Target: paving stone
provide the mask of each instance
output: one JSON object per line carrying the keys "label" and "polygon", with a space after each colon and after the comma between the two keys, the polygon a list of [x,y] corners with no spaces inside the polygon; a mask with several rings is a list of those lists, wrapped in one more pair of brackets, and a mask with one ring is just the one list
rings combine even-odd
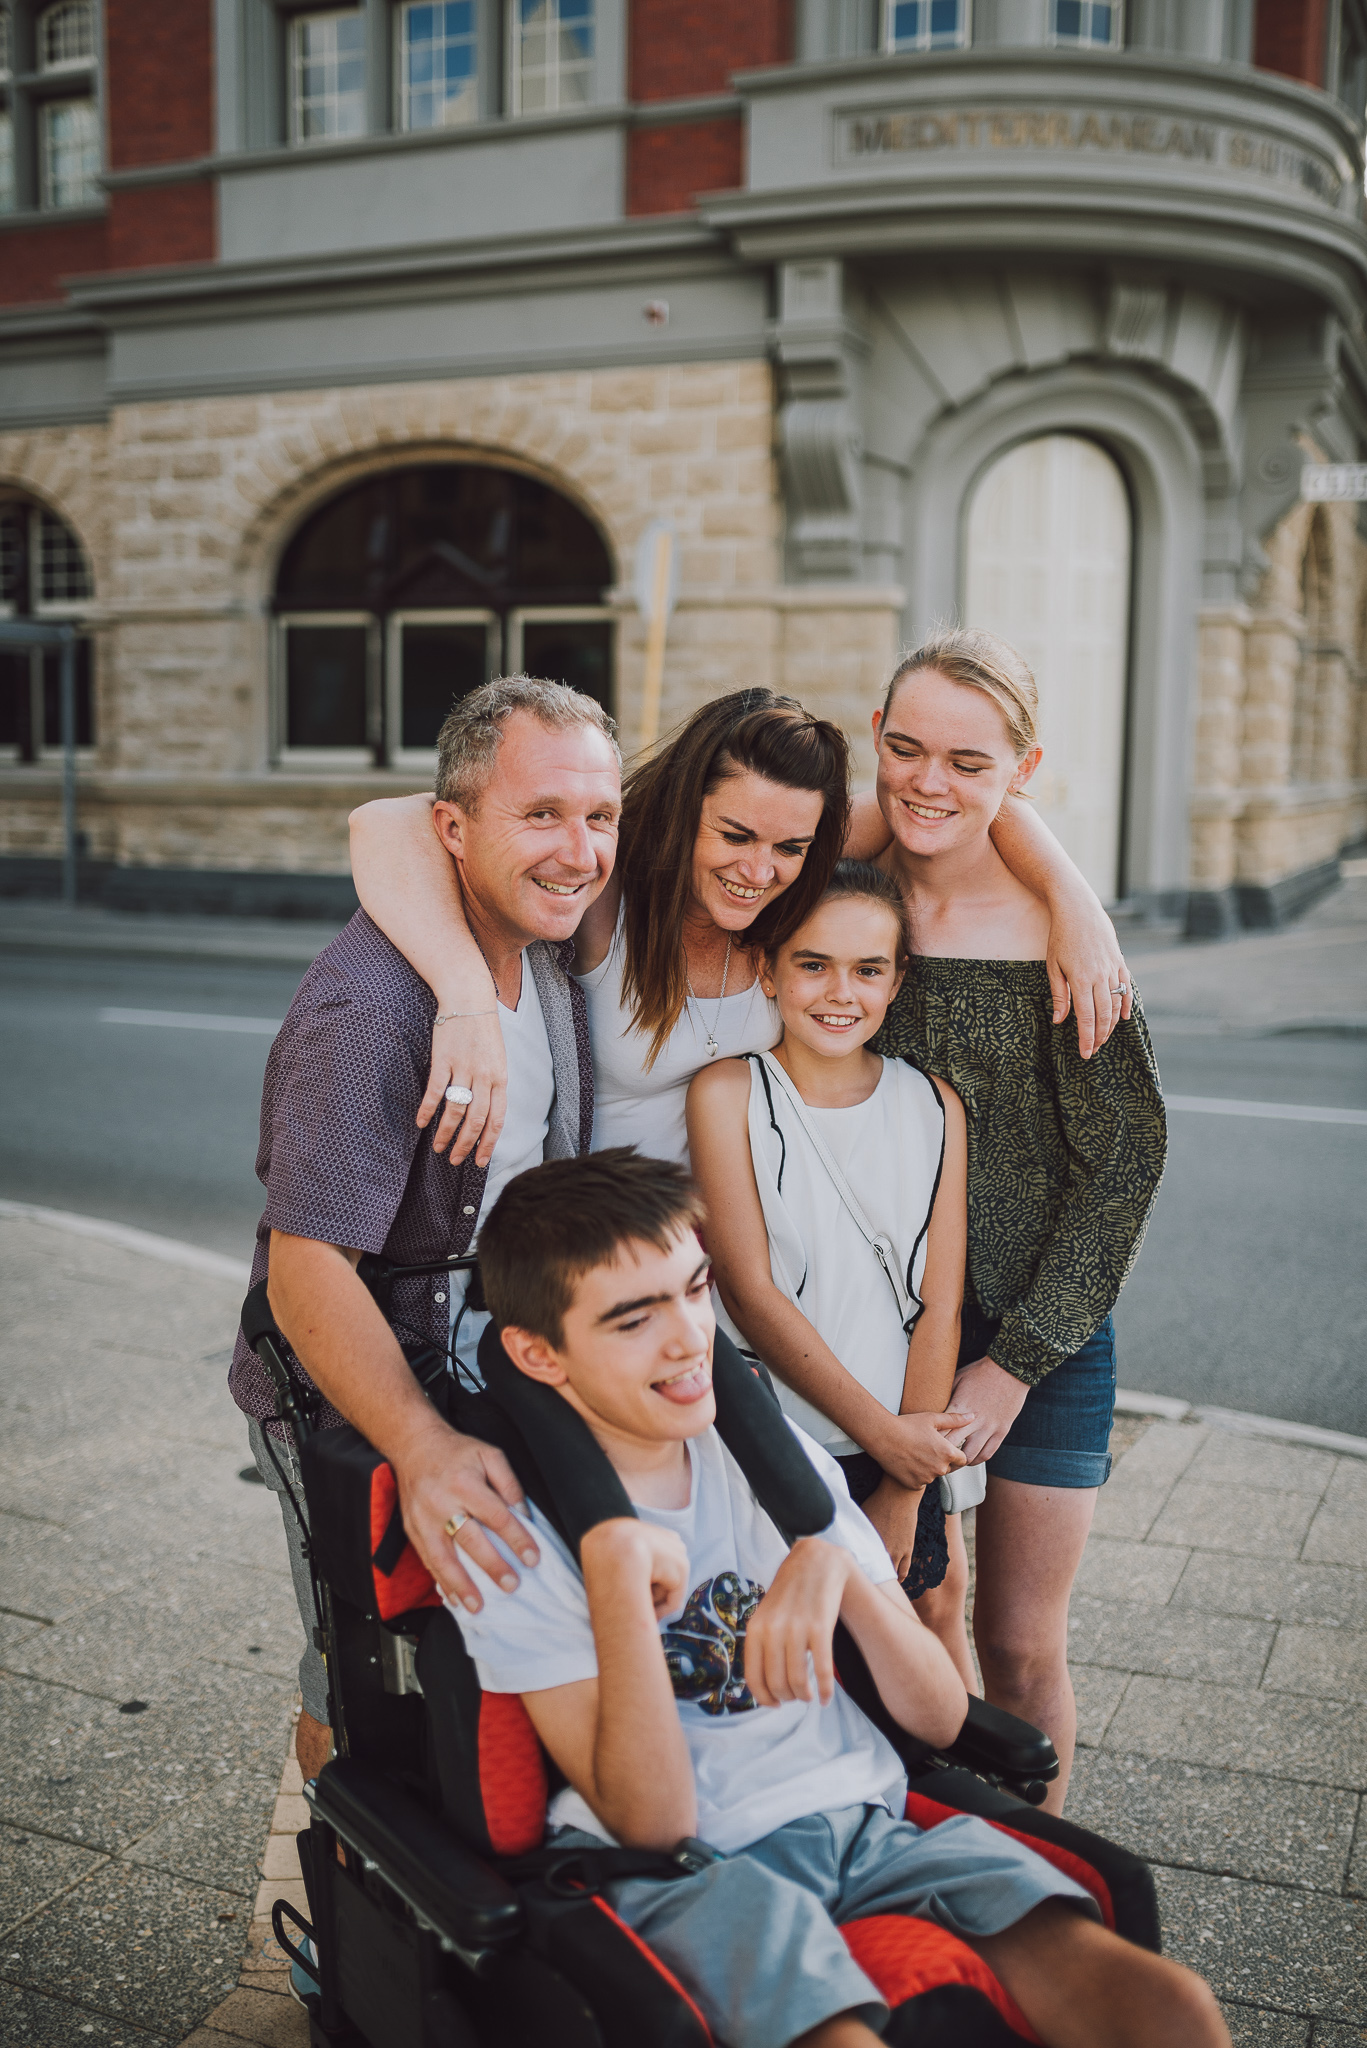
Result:
{"label": "paving stone", "polygon": [[44,1630],[49,1624],[45,1621],[30,1617],[0,1611],[0,1667],[8,1667],[10,1659],[19,1646]]}
{"label": "paving stone", "polygon": [[204,2018],[203,2027],[214,2048],[221,2048],[226,2034],[265,2048],[308,2048],[310,2038],[308,2017],[303,2007],[290,1997],[251,1987],[239,1987],[218,2007]]}
{"label": "paving stone", "polygon": [[1155,1872],[1166,1953],[1202,1973],[1219,1997],[1247,2004],[1359,2024],[1367,2020],[1367,1903],[1328,1899],[1321,1893],[1262,1885],[1159,1866]]}
{"label": "paving stone", "polygon": [[1157,1520],[1167,1500],[1171,1489],[1162,1485],[1149,1485],[1137,1482],[1133,1486],[1121,1487],[1116,1476],[1100,1489],[1092,1529],[1092,1536],[1143,1541]]}
{"label": "paving stone", "polygon": [[[1360,1568],[1367,1555],[1367,1504],[1348,1497],[1333,1498],[1331,1494],[1317,1509],[1300,1554],[1307,1561],[1331,1563]],[[1354,1462],[1344,1459],[1344,1466]]]}
{"label": "paving stone", "polygon": [[0,1929],[8,1927],[90,1872],[102,1859],[98,1852],[0,1823]]}
{"label": "paving stone", "polygon": [[1138,1675],[1131,1679],[1105,1733],[1104,1748],[1271,1775],[1292,1782],[1328,1784],[1361,1791],[1367,1784],[1367,1709],[1335,1701],[1312,1700],[1193,1681]]}
{"label": "paving stone", "polygon": [[[80,2002],[75,2004],[26,1989],[6,1980],[3,1972],[14,1965],[0,1962],[0,2042],[7,2048],[148,2048],[148,2043],[177,2040],[175,2033],[154,2031]],[[224,2048],[221,2035],[213,2048]]]}
{"label": "paving stone", "polygon": [[279,1878],[264,1880],[258,1888],[253,1908],[253,1919],[271,1920],[274,1902],[278,1899],[286,1899],[306,1920],[311,1916],[304,1879],[300,1876],[295,1878]]}
{"label": "paving stone", "polygon": [[10,1602],[25,1614],[51,1622],[74,1613],[132,1583],[135,1569],[122,1541],[117,1539],[112,1524],[104,1522],[99,1538],[92,1543],[88,1530],[55,1527],[26,1516],[0,1512],[0,1584],[23,1596]]}
{"label": "paving stone", "polygon": [[1306,2048],[1311,2041],[1312,2021],[1284,2013],[1240,2005],[1226,2000],[1221,2006],[1234,2048]]}
{"label": "paving stone", "polygon": [[258,1773],[240,1774],[174,1810],[172,1814],[125,1851],[125,1860],[239,1892],[248,1901],[254,1897],[268,1838],[272,1793],[268,1777]]}
{"label": "paving stone", "polygon": [[1276,1631],[1275,1624],[1168,1609],[1160,1611],[1142,1603],[1073,1596],[1070,1609],[1068,1647],[1070,1664],[1104,1665],[1127,1671],[1200,1678],[1256,1687]]}
{"label": "paving stone", "polygon": [[1353,1570],[1344,1566],[1280,1559],[1255,1559],[1194,1550],[1171,1598],[1174,1607],[1193,1607],[1209,1613],[1243,1614],[1268,1620],[1309,1623],[1323,1621],[1356,1628],[1367,1628],[1367,1570]]}
{"label": "paving stone", "polygon": [[1326,1493],[1326,1500],[1334,1506],[1343,1507],[1354,1505],[1367,1508],[1367,1458],[1345,1456],[1340,1458]]}
{"label": "paving stone", "polygon": [[1336,1453],[1213,1429],[1188,1467],[1190,1476],[1207,1482],[1280,1492],[1299,1492],[1321,1499],[1339,1461]]}
{"label": "paving stone", "polygon": [[243,1901],[231,1893],[191,1884],[163,1872],[111,1863],[7,1936],[6,1948],[19,1956],[6,1962],[6,1969],[21,1983],[59,1997],[65,1995],[180,2038],[236,1985],[243,1933]]}
{"label": "paving stone", "polygon": [[1355,1896],[1367,1896],[1367,1800],[1361,1803],[1353,1850],[1344,1889]]}
{"label": "paving stone", "polygon": [[1367,1630],[1343,1628],[1321,1624],[1304,1626],[1282,1625],[1262,1682],[1265,1688],[1367,1704]]}
{"label": "paving stone", "polygon": [[1367,2026],[1342,2026],[1323,2020],[1313,2022],[1312,2035],[1312,2048],[1362,2048],[1362,2044],[1367,2041]]}
{"label": "paving stone", "polygon": [[1102,1600],[1164,1604],[1170,1600],[1192,1553],[1184,1549],[1115,1538],[1092,1535],[1088,1541],[1074,1585],[1074,1594]]}
{"label": "paving stone", "polygon": [[1274,1778],[1102,1750],[1087,1750],[1078,1754],[1068,1791],[1067,1818],[1120,1842],[1153,1862],[1196,1866],[1216,1874],[1302,1885],[1333,1894],[1341,1892],[1347,1869],[1358,1802],[1357,1794],[1327,1787],[1287,1784]]}
{"label": "paving stone", "polygon": [[288,1576],[237,1569],[220,1580],[188,1567],[180,1583],[149,1591],[142,1587],[91,1603],[70,1618],[30,1638],[10,1655],[10,1668],[25,1674],[124,1699],[146,1688],[149,1668],[165,1675],[209,1656],[216,1662],[255,1667],[286,1682],[296,1680],[300,1631],[297,1609]]}
{"label": "paving stone", "polygon": [[271,1832],[295,1835],[312,1824],[308,1804],[301,1792],[288,1794],[282,1791],[276,1802],[271,1819]]}
{"label": "paving stone", "polygon": [[295,1835],[272,1833],[264,1844],[260,1875],[269,1880],[296,1881],[302,1876]]}
{"label": "paving stone", "polygon": [[1122,1481],[1124,1485],[1169,1489],[1187,1471],[1213,1433],[1208,1426],[1156,1420],[1125,1454],[1103,1494]]}
{"label": "paving stone", "polygon": [[1099,1667],[1080,1666],[1070,1671],[1077,1707],[1077,1739],[1079,1744],[1100,1745],[1130,1681],[1129,1673]]}
{"label": "paving stone", "polygon": [[1320,1510],[1312,1497],[1290,1492],[1256,1493],[1200,1480],[1190,1475],[1179,1481],[1147,1532],[1155,1542],[1260,1557],[1297,1557],[1312,1520]]}

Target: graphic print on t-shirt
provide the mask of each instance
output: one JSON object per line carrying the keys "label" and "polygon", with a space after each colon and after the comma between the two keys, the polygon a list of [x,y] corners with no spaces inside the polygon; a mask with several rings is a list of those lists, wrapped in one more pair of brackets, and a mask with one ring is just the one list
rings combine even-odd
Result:
{"label": "graphic print on t-shirt", "polygon": [[675,1698],[697,1704],[710,1715],[743,1713],[757,1704],[743,1678],[746,1623],[764,1596],[765,1588],[728,1569],[701,1583],[690,1596],[679,1620],[661,1632]]}

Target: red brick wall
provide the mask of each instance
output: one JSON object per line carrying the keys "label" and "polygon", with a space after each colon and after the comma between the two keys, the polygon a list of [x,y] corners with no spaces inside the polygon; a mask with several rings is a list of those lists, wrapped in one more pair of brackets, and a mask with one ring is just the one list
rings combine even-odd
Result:
{"label": "red brick wall", "polygon": [[723,92],[727,90],[732,72],[788,61],[792,54],[791,0],[662,0],[631,0],[629,27],[629,95],[636,102]]}
{"label": "red brick wall", "polygon": [[0,304],[17,305],[61,299],[64,295],[57,280],[74,272],[103,270],[107,265],[107,227],[103,218],[50,226],[8,227],[0,237]]}
{"label": "red brick wall", "polygon": [[677,213],[691,210],[697,193],[733,189],[743,184],[743,131],[739,116],[631,131],[628,141],[627,174],[627,212],[632,215]]}
{"label": "red brick wall", "polygon": [[1256,17],[1254,61],[1257,66],[1323,89],[1326,83],[1329,0],[1259,0]]}
{"label": "red brick wall", "polygon": [[211,261],[216,253],[214,186],[209,180],[119,190],[111,194],[107,266],[114,269]]}
{"label": "red brick wall", "polygon": [[213,147],[212,0],[177,0],[173,9],[147,5],[147,0],[105,0],[106,87],[112,169],[186,160],[209,153]]}

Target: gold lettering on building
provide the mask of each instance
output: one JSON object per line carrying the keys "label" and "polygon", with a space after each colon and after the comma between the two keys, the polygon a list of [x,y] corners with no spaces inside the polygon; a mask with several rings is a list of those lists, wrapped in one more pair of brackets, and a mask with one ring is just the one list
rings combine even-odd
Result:
{"label": "gold lettering on building", "polygon": [[953,150],[1020,149],[1137,154],[1179,158],[1268,177],[1294,185],[1330,207],[1339,204],[1344,178],[1329,162],[1302,149],[1243,130],[1160,115],[1029,109],[985,109],[942,112],[899,110],[841,115],[837,127],[837,160],[847,163],[892,156]]}

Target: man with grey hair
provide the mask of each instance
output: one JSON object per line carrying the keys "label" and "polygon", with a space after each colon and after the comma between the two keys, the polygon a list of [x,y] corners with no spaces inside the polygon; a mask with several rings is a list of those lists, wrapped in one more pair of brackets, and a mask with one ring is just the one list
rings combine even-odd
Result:
{"label": "man with grey hair", "polygon": [[[361,910],[306,972],[267,1061],[256,1172],[268,1190],[252,1270],[287,1341],[301,1397],[323,1427],[349,1420],[390,1462],[396,1473],[405,1530],[445,1593],[477,1612],[481,1597],[460,1559],[462,1549],[510,1593],[518,1581],[484,1534],[496,1531],[528,1566],[538,1561],[533,1539],[508,1510],[522,1494],[502,1454],[448,1428],[424,1393],[408,1362],[423,1350],[471,1363],[484,1316],[466,1308],[464,1276],[441,1273],[394,1281],[383,1312],[355,1270],[365,1252],[408,1266],[467,1252],[502,1185],[531,1164],[589,1150],[592,1125],[592,1067],[583,994],[568,972],[574,927],[612,872],[620,807],[620,756],[601,707],[566,686],[521,676],[489,682],[455,706],[441,731],[434,827],[452,862],[452,880],[494,980],[509,1072],[507,1116],[487,1167],[473,1153],[450,1165],[418,1128],[435,1028],[444,1020],[428,987]],[[305,1638],[297,1751],[305,1779],[316,1774],[330,1752],[326,1674],[316,1645],[310,1576],[283,1485],[303,1499],[297,1464],[264,1369],[239,1330],[229,1382],[247,1416],[258,1470],[281,1499]],[[466,1015],[487,1000],[453,991],[444,1011]]]}

